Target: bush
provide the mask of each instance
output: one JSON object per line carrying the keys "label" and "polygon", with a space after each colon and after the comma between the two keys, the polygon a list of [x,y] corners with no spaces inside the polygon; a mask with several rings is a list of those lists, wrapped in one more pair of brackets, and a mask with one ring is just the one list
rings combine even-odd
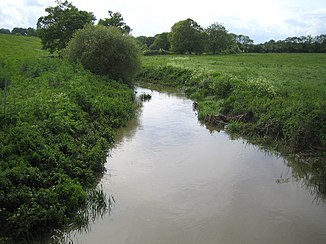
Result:
{"label": "bush", "polygon": [[70,62],[79,62],[87,69],[96,74],[104,75],[108,75],[110,78],[127,80],[131,78],[140,67],[140,51],[135,39],[128,35],[123,34],[118,28],[111,27],[87,25],[84,29],[76,31],[72,39],[63,53],[63,57]]}

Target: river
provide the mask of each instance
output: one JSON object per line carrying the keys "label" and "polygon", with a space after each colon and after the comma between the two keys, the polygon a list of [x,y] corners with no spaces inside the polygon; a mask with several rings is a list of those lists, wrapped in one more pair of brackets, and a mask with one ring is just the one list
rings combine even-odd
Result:
{"label": "river", "polygon": [[110,152],[106,165],[107,170],[100,183],[107,195],[114,199],[111,211],[91,224],[88,231],[77,231],[70,233],[69,237],[74,243],[151,244],[177,244],[248,243],[326,243],[326,204],[320,200],[297,178],[293,176],[293,170],[285,159],[263,151],[241,139],[232,140],[225,132],[210,131],[197,120],[196,112],[192,108],[192,101],[178,95],[138,88],[138,94],[147,93],[152,95],[152,99],[144,103],[140,113],[127,127],[119,131],[118,143]]}

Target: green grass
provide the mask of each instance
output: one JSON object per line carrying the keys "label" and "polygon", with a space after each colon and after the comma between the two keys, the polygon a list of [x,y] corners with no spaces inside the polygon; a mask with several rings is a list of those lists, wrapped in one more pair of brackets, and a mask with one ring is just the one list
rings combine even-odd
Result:
{"label": "green grass", "polygon": [[325,87],[326,68],[326,54],[239,54],[237,55],[230,55],[218,56],[210,55],[186,56],[188,55],[180,56],[171,55],[159,56],[144,56],[142,61],[143,63],[143,67],[156,67],[162,65],[167,65],[180,67],[194,70],[201,69],[210,72],[217,72],[230,73],[240,75],[246,75],[261,76],[270,79],[275,82],[289,82],[319,84],[323,84]]}
{"label": "green grass", "polygon": [[31,58],[42,57],[40,56],[46,57],[48,56],[48,52],[43,50],[41,50],[41,43],[39,38],[35,37],[30,37],[10,35],[1,34],[1,42],[0,57],[4,58],[5,57],[12,60],[13,59],[20,60],[23,58]]}
{"label": "green grass", "polygon": [[[0,150],[0,236],[13,238],[17,240],[32,238],[36,240],[40,234],[49,233],[56,228],[64,228],[73,224],[87,224],[88,220],[92,218],[84,207],[91,203],[105,206],[100,198],[95,201],[90,197],[95,195],[101,196],[100,192],[94,194],[98,176],[104,171],[104,165],[107,151],[114,141],[114,129],[125,125],[133,115],[135,109],[134,94],[132,89],[125,84],[100,76],[96,76],[77,65],[72,65],[50,55],[41,49],[40,38],[5,35],[1,34],[0,39]],[[4,102],[3,98],[4,90],[3,83],[5,79],[9,81],[7,93],[6,115],[3,110]],[[99,206],[93,206],[94,210]]]}
{"label": "green grass", "polygon": [[[239,54],[222,56],[206,55],[188,55],[178,56],[174,55],[158,56],[143,56],[143,69],[138,76],[138,80],[148,82],[181,87],[186,91],[187,95],[198,102],[200,119],[204,119],[207,114],[213,115],[222,114],[230,117],[229,131],[239,131],[260,138],[264,137],[281,142],[288,147],[289,151],[295,153],[302,152],[317,155],[324,157],[325,143],[326,72],[326,54]],[[237,121],[233,119],[247,112],[254,113],[249,121]]]}

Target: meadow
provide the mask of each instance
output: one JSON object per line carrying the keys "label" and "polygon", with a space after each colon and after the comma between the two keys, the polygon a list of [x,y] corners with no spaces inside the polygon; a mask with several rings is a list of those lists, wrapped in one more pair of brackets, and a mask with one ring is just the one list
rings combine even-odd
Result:
{"label": "meadow", "polygon": [[[177,55],[143,56],[143,67],[137,78],[140,83],[150,84],[148,83],[177,87],[184,91],[186,95],[194,100],[198,109],[199,119],[209,124],[223,126],[230,134],[243,136],[254,142],[287,154],[295,155],[306,162],[325,161],[326,137],[326,54],[284,54],[276,53],[256,54],[245,53],[232,55]],[[325,163],[317,166],[325,168]]]}
{"label": "meadow", "polygon": [[[114,144],[115,129],[125,125],[133,115],[136,108],[133,89],[125,84],[105,77],[95,75],[83,69],[81,65],[72,65],[61,60],[45,51],[41,50],[41,43],[39,38],[0,34],[0,89],[1,95],[0,110],[0,242],[9,239],[22,240],[38,239],[39,235],[46,233],[51,235],[55,229],[75,228],[85,225],[99,212],[104,211],[108,206],[102,191],[96,185],[99,177],[104,171],[104,166],[108,150]],[[5,79],[8,83],[6,103],[6,112],[4,108]]]}

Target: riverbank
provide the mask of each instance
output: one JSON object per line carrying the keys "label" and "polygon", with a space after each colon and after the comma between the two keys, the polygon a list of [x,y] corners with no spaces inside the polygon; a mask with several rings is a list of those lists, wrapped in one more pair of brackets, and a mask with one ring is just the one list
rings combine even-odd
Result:
{"label": "riverbank", "polygon": [[142,70],[137,76],[138,81],[145,84],[150,83],[173,87],[177,87],[185,92],[188,97],[194,100],[198,111],[198,118],[206,123],[224,127],[231,134],[241,136],[256,144],[281,152],[286,155],[302,160],[318,171],[325,172],[326,168],[325,162],[326,134],[326,55],[322,54],[242,54],[238,55],[216,56],[172,56],[174,55],[144,57]]}
{"label": "riverbank", "polygon": [[[50,236],[54,229],[87,225],[95,213],[86,212],[94,209],[104,211],[107,206],[101,189],[95,189],[98,177],[105,170],[104,165],[109,147],[113,145],[115,134],[115,129],[125,125],[133,115],[136,107],[133,90],[128,86],[117,81],[94,75],[85,70],[81,66],[68,64],[57,58],[49,56],[47,52],[41,50],[41,43],[39,38],[7,35],[0,35],[0,87],[1,91],[0,114],[0,213],[1,235],[6,237],[38,240],[39,235],[47,232]],[[3,98],[6,89],[6,104]],[[5,90],[4,80],[8,82]],[[83,209],[86,205],[91,207]]]}

